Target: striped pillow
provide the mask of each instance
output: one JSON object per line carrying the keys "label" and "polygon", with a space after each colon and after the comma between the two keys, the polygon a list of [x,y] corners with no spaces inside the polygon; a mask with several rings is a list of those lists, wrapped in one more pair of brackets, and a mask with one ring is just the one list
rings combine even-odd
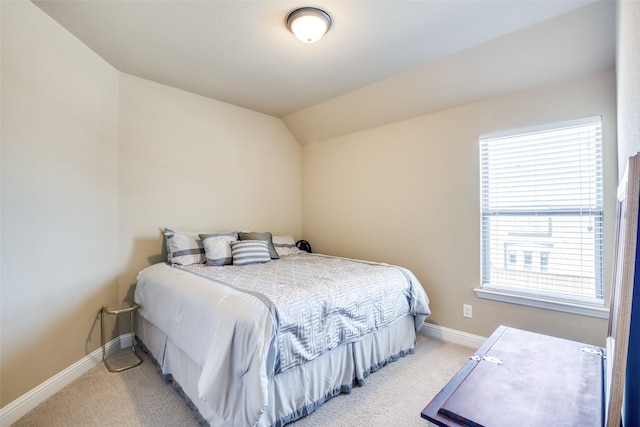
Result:
{"label": "striped pillow", "polygon": [[268,242],[261,240],[246,240],[242,241],[234,241],[230,243],[234,265],[243,266],[252,264],[265,263],[271,261],[271,257],[269,253]]}
{"label": "striped pillow", "polygon": [[232,264],[232,256],[230,242],[237,240],[237,235],[234,231],[229,233],[205,234],[200,234],[199,236],[203,243],[205,252],[206,264],[208,266],[219,266]]}

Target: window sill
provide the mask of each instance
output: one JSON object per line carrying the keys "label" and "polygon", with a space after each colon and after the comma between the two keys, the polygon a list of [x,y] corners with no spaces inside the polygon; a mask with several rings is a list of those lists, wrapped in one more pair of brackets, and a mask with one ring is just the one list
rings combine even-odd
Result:
{"label": "window sill", "polygon": [[568,302],[558,301],[538,298],[530,296],[504,292],[502,291],[476,288],[474,291],[479,298],[511,303],[552,310],[604,319],[608,319],[609,315],[609,310],[601,307],[597,307]]}

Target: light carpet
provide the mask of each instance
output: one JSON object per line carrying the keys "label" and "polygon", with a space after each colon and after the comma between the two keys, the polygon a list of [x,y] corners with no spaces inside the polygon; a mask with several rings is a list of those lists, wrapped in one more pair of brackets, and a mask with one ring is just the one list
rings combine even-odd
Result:
{"label": "light carpet", "polygon": [[[147,355],[143,354],[145,361],[138,367],[119,373],[109,373],[103,364],[96,366],[34,409],[15,423],[14,427],[35,426],[59,427],[92,426],[160,426],[200,426],[196,415],[173,385],[163,379],[157,368]],[[355,387],[351,393],[336,396],[310,415],[288,425],[292,427],[349,427],[382,426],[425,427],[428,423],[419,416],[423,408],[462,366],[473,353],[473,349],[418,335],[415,354],[403,357],[369,376],[362,387]]]}

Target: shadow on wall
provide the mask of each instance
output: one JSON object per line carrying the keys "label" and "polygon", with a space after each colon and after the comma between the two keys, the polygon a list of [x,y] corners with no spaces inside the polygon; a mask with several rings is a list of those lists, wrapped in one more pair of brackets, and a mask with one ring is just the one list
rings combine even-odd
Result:
{"label": "shadow on wall", "polygon": [[[133,303],[137,277],[139,271],[153,264],[164,262],[167,260],[167,252],[165,239],[163,233],[165,229],[159,229],[157,238],[135,238],[133,244],[132,255],[126,267],[121,274],[119,282],[120,284],[119,295],[120,302]],[[120,335],[129,333],[131,329],[130,321],[128,316],[118,316],[116,328],[114,328],[114,335],[111,339],[115,338],[115,332],[118,330]]]}
{"label": "shadow on wall", "polygon": [[[102,307],[105,306],[119,305],[118,301],[111,298],[92,298],[91,300],[96,302],[87,303],[87,307],[95,308],[96,312],[86,338],[84,355],[88,355],[96,349],[101,347],[101,327],[100,320]],[[117,336],[117,331],[119,330],[116,323],[109,329],[109,322],[105,322],[105,342],[108,342],[112,339]]]}
{"label": "shadow on wall", "polygon": [[[167,258],[166,249],[165,243],[163,238],[162,253],[152,255],[147,257],[148,264],[138,269],[141,270],[148,266],[159,263],[166,262]],[[137,282],[132,283],[128,283],[128,287],[124,293],[123,302],[127,302],[131,303],[134,302],[134,297],[135,289]]]}

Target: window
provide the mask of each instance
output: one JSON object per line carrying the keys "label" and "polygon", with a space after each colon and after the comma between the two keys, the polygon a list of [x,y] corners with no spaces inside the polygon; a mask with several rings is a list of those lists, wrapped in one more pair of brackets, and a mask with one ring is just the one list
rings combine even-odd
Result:
{"label": "window", "polygon": [[603,186],[601,117],[587,119],[553,125],[531,131],[480,139],[481,160],[482,272],[482,289],[534,299],[600,307],[604,305],[603,282]]}
{"label": "window", "polygon": [[548,272],[549,254],[548,252],[541,252],[540,255],[540,271],[543,272]]}
{"label": "window", "polygon": [[533,255],[532,251],[525,251],[524,254],[524,263],[525,269],[530,270],[532,269],[533,259]]}

